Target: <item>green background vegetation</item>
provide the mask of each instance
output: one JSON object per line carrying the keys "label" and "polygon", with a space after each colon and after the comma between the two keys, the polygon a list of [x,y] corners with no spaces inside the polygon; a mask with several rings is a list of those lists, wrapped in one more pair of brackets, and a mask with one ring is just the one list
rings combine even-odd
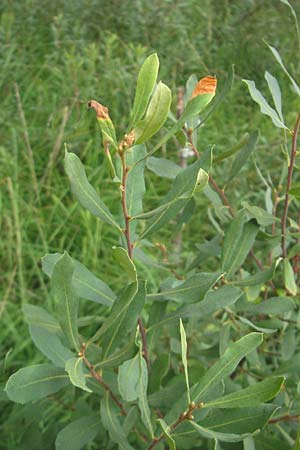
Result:
{"label": "green background vegetation", "polygon": [[[0,90],[2,99],[0,113],[0,206],[1,210],[0,273],[1,358],[7,356],[0,369],[3,382],[9,374],[26,365],[43,361],[42,356],[34,349],[21,313],[22,301],[48,306],[51,301],[47,286],[48,281],[41,271],[40,258],[46,253],[66,250],[111,286],[119,286],[121,281],[112,260],[110,248],[116,241],[113,232],[81,208],[72,197],[62,163],[65,141],[69,150],[77,153],[88,168],[89,180],[101,191],[104,201],[114,208],[115,198],[103,161],[100,133],[93,114],[87,111],[86,102],[93,98],[108,106],[118,132],[124,132],[126,115],[132,104],[137,72],[145,57],[156,50],[161,60],[160,78],[173,89],[173,112],[176,108],[176,88],[184,85],[191,72],[199,77],[215,74],[221,88],[231,65],[235,65],[236,77],[233,90],[203,131],[198,146],[200,151],[209,143],[216,143],[216,154],[221,153],[240,139],[246,131],[260,128],[261,136],[256,157],[264,174],[280,177],[278,162],[281,158],[280,134],[252,101],[240,78],[254,79],[261,89],[264,85],[263,74],[267,68],[279,79],[284,99],[286,123],[292,128],[294,119],[293,95],[288,84],[264,43],[263,38],[280,50],[287,66],[294,75],[299,67],[297,52],[297,39],[293,31],[293,20],[286,7],[275,0],[212,1],[208,0],[164,1],[160,0],[90,1],[14,1],[4,0],[0,6]],[[24,429],[15,429],[16,409],[2,397],[0,419],[1,449],[22,449],[20,442]],[[251,194],[251,190],[261,182],[250,160],[245,168],[247,179],[240,174],[227,192],[233,203],[242,197],[251,198],[255,204],[263,206],[263,194]],[[201,220],[201,206],[198,221],[184,231],[186,246],[192,248],[210,234],[208,220]],[[154,205],[159,194],[166,191],[165,181],[158,185],[148,176],[147,205]],[[168,157],[178,162],[178,149],[174,140],[167,147]],[[48,415],[64,415],[64,407],[54,401]],[[225,163],[216,173],[216,178],[222,180]],[[85,305],[85,312],[95,310],[95,305]],[[148,281],[155,285],[160,280],[158,275]],[[163,232],[157,239],[168,237],[168,232]],[[167,249],[172,255],[172,241]],[[202,204],[202,212],[208,205]],[[290,2],[297,8],[297,2]]]}

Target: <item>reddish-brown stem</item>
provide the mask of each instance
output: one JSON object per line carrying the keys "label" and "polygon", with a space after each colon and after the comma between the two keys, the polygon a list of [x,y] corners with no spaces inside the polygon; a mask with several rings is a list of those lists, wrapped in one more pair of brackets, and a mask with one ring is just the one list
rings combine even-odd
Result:
{"label": "reddish-brown stem", "polygon": [[118,399],[111,389],[106,383],[101,376],[94,368],[92,364],[90,363],[85,354],[85,346],[83,345],[80,353],[79,356],[82,357],[83,361],[88,369],[90,374],[109,394],[111,398],[121,411],[122,415],[126,416],[127,414],[123,406],[123,405]]}
{"label": "reddish-brown stem", "polygon": [[[125,223],[124,235],[127,243],[128,253],[130,259],[133,259],[133,246],[131,242],[130,229],[130,222],[131,218],[128,212],[126,196],[127,178],[129,170],[126,163],[126,156],[124,147],[121,145],[119,149],[119,154],[121,159],[122,165],[122,182],[121,186],[122,200],[122,207]],[[138,319],[138,325],[141,337],[142,342],[143,356],[146,362],[148,371],[150,370],[150,361],[148,351],[147,340],[146,335],[146,331],[143,325],[142,319],[140,316]]]}
{"label": "reddish-brown stem", "polygon": [[281,226],[282,238],[281,243],[282,251],[282,255],[285,259],[287,257],[286,244],[286,233],[287,231],[286,226],[288,214],[289,202],[289,192],[291,188],[293,171],[294,166],[296,157],[297,147],[297,141],[300,124],[300,112],[297,117],[297,118],[293,132],[292,145],[291,150],[290,161],[288,169],[287,181],[285,199],[284,206],[284,210],[281,222]]}
{"label": "reddish-brown stem", "polygon": [[[169,427],[171,432],[175,430],[180,424],[186,420],[193,420],[193,412],[197,409],[198,409],[202,408],[203,404],[204,403],[200,403],[197,405],[193,402],[191,402],[187,410],[179,416],[177,420]],[[151,450],[160,442],[164,439],[164,435],[163,434],[157,438],[154,438],[151,443],[147,450]]]}
{"label": "reddish-brown stem", "polygon": [[123,150],[119,152],[121,160],[123,172],[122,177],[121,191],[122,195],[122,206],[125,223],[125,225],[124,234],[126,239],[128,251],[128,254],[131,260],[133,257],[133,249],[131,241],[130,232],[130,217],[128,213],[126,197],[126,189],[128,172],[128,168],[126,164],[126,160],[125,151]]}
{"label": "reddish-brown stem", "polygon": [[270,419],[268,422],[270,424],[274,424],[283,421],[299,421],[300,417],[299,415],[288,415],[287,413],[287,415],[277,418]]}

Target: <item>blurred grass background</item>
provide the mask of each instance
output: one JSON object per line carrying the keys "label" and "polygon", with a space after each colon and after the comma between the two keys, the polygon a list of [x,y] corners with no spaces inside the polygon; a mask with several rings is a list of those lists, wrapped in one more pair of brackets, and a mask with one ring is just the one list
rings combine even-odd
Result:
{"label": "blurred grass background", "polygon": [[[264,87],[264,71],[268,70],[279,79],[284,98],[286,122],[292,127],[294,118],[293,96],[288,81],[284,78],[263,41],[264,39],[279,49],[287,66],[294,75],[299,67],[297,41],[290,12],[279,0],[224,0],[216,2],[211,0],[109,0],[38,1],[34,0],[2,0],[0,7],[0,86],[1,98],[0,121],[0,206],[1,210],[0,273],[1,357],[6,358],[2,363],[2,378],[6,380],[5,368],[10,372],[42,358],[32,346],[21,312],[21,302],[46,303],[49,298],[47,281],[40,268],[40,259],[45,253],[66,250],[113,287],[120,282],[112,262],[110,248],[115,242],[115,235],[78,206],[72,197],[63,167],[64,141],[70,151],[76,152],[86,165],[90,181],[99,189],[105,202],[113,207],[118,194],[113,192],[103,161],[99,131],[93,114],[87,111],[86,102],[93,98],[108,106],[119,134],[124,132],[133,98],[137,73],[142,62],[153,50],[159,54],[161,64],[160,78],[172,88],[176,110],[176,88],[184,85],[191,72],[199,77],[216,74],[222,87],[231,64],[235,64],[236,78],[232,92],[201,133],[200,150],[210,143],[215,143],[217,154],[238,141],[245,132],[259,127],[262,135],[257,158],[268,173],[277,174],[281,151],[278,147],[279,135],[251,100],[241,78],[255,79],[259,87]],[[259,182],[257,175],[249,162],[247,181],[240,176],[229,193],[234,198],[236,188],[240,197]],[[1,425],[1,449],[17,449],[19,435],[9,424],[9,420]],[[148,182],[147,205],[154,201],[165,184],[157,185],[149,176]],[[201,229],[197,228],[184,233],[190,245],[202,242]],[[177,162],[177,148],[171,143],[168,148],[170,158]],[[2,415],[8,418],[11,405],[6,403]],[[222,184],[222,170],[226,170],[226,165],[219,168],[216,175]],[[291,1],[296,10],[300,11],[300,3]]]}

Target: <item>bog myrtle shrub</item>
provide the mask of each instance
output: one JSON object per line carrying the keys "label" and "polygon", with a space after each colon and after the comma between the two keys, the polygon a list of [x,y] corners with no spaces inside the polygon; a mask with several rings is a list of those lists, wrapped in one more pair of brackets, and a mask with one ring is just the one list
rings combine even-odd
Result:
{"label": "bog myrtle shrub", "polygon": [[[217,79],[211,75],[198,80],[193,74],[187,81],[181,111],[177,118],[170,111],[172,101],[171,90],[158,79],[159,61],[155,53],[146,59],[139,72],[133,106],[128,118],[128,129],[118,137],[108,108],[94,99],[87,104],[95,113],[102,135],[103,150],[111,182],[106,188],[114,189],[119,199],[119,213],[112,213],[116,205],[105,205],[98,191],[90,184],[81,158],[65,149],[65,169],[73,194],[82,207],[110,227],[116,237],[115,246],[106,250],[111,252],[124,286],[117,291],[66,252],[46,255],[42,261],[42,269],[49,278],[55,304],[55,314],[51,315],[40,305],[25,304],[23,310],[33,342],[49,362],[23,368],[9,377],[5,390],[10,400],[22,404],[41,401],[46,397],[54,395],[70,407],[70,423],[60,423],[55,445],[57,450],[76,450],[84,447],[109,449],[256,449],[272,448],[282,449],[297,445],[297,430],[293,412],[296,380],[292,365],[286,364],[296,350],[297,304],[299,269],[299,208],[300,186],[292,180],[296,170],[297,142],[300,120],[299,113],[292,128],[284,119],[279,82],[267,71],[265,77],[273,107],[250,80],[244,80],[253,99],[276,126],[283,130],[283,171],[278,186],[268,177],[263,178],[266,189],[266,209],[242,200],[234,209],[225,192],[252,156],[259,138],[259,130],[252,130],[236,145],[222,154],[215,154],[213,144],[203,149],[200,142],[206,123],[230,90],[235,75],[231,68],[221,90],[217,86]],[[159,231],[167,228],[177,235],[179,248],[183,249],[184,227],[196,220],[207,221],[211,238],[201,243],[179,271],[166,255],[167,242],[158,244],[155,239]],[[143,201],[147,195],[145,171],[151,171],[157,178],[169,179],[169,189],[154,210],[144,210]],[[169,159],[152,156],[157,150],[175,141],[192,155],[179,165]],[[150,273],[158,270],[166,276],[155,292],[140,267],[141,260]],[[297,96],[300,90],[275,48],[269,47],[275,58],[288,77]],[[89,301],[97,304],[97,312],[89,317],[80,316],[80,302]],[[232,163],[220,183],[214,176],[214,167],[226,160]],[[211,205],[209,214],[197,214],[200,198],[207,198]],[[162,262],[149,257],[147,251],[156,245],[164,253]],[[208,258],[213,258],[215,270],[198,270]],[[287,422],[285,431],[279,425]]]}

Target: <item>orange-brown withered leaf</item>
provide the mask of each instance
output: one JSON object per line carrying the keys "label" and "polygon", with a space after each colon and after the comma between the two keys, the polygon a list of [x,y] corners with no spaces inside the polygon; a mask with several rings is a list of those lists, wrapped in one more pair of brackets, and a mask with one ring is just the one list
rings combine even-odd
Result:
{"label": "orange-brown withered leaf", "polygon": [[191,98],[193,98],[199,95],[208,94],[212,94],[214,95],[216,90],[217,84],[217,78],[212,76],[208,76],[199,80],[193,92],[192,93]]}

